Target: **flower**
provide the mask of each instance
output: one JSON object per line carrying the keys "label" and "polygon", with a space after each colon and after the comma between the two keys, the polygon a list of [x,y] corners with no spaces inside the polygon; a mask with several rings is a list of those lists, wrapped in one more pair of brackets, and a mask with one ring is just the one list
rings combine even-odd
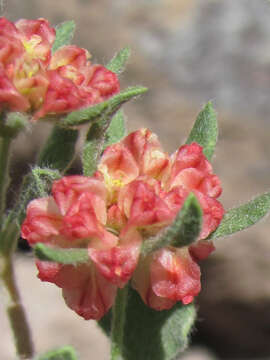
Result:
{"label": "flower", "polygon": [[90,55],[86,50],[73,45],[63,46],[52,54],[52,48],[55,38],[55,29],[51,27],[48,21],[44,19],[30,20],[21,19],[13,24],[3,17],[0,22],[0,110],[21,111],[30,113],[35,120],[48,115],[54,115],[66,113],[84,107],[93,105],[105,100],[119,92],[119,83],[116,75],[101,65],[92,65],[89,60]]}
{"label": "flower", "polygon": [[187,247],[179,249],[171,247],[162,249],[149,255],[145,259],[141,259],[132,277],[132,285],[140,294],[145,303],[156,310],[168,309],[177,301],[181,301],[185,304],[191,303],[200,290],[200,269],[197,262],[204,259],[215,249],[213,243],[204,239],[217,228],[223,216],[224,212],[222,205],[216,199],[222,192],[220,181],[213,171],[212,166],[203,153],[203,148],[197,143],[182,146],[171,156],[164,152],[156,136],[147,129],[141,129],[132,133],[118,143],[106,148],[97,170],[103,175],[105,183],[110,195],[109,200],[126,219],[126,227],[137,228],[144,240],[155,235],[166,226],[170,225],[181,208],[191,190],[198,199],[203,212],[203,222],[198,241]]}
{"label": "flower", "polygon": [[115,297],[117,286],[122,286],[129,280],[136,265],[141,237],[135,229],[121,231],[118,236],[112,233],[107,219],[106,196],[106,189],[103,182],[95,178],[80,176],[68,176],[54,182],[52,189],[52,196],[31,201],[27,208],[27,216],[22,226],[21,234],[32,246],[41,242],[53,247],[64,248],[78,248],[89,247],[89,262],[78,266],[57,264],[48,262],[38,261],[39,277],[42,281],[52,282],[63,289],[63,296],[68,306],[86,319],[100,319],[111,306]]}
{"label": "flower", "polygon": [[[213,172],[212,166],[203,153],[202,147],[196,143],[182,146],[171,156],[164,152],[156,135],[146,129],[141,129],[132,133],[119,142],[108,147],[104,152],[99,163],[97,171],[92,177],[80,176],[68,176],[54,182],[51,196],[34,200],[28,205],[26,218],[22,226],[22,236],[32,245],[41,242],[55,248],[88,248],[89,262],[77,265],[64,265],[41,261],[37,262],[40,280],[52,282],[63,289],[64,299],[69,307],[85,318],[100,319],[113,303],[117,288],[122,287],[130,280],[132,285],[139,293],[143,301],[149,306],[157,310],[169,309],[177,302],[190,303],[201,290],[199,261],[205,259],[214,249],[214,245],[206,239],[210,233],[216,229],[222,218],[224,211],[217,198],[221,193],[221,186],[218,178]],[[197,198],[203,211],[203,225],[197,241],[190,246],[178,248],[170,246],[155,251],[146,256],[140,256],[141,245],[151,237],[155,236],[163,229],[171,224],[191,191]]]}

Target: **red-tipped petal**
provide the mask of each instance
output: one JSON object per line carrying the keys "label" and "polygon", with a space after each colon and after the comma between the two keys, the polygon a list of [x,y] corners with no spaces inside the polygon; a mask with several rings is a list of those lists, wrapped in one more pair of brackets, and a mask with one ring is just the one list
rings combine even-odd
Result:
{"label": "red-tipped petal", "polygon": [[113,283],[120,287],[124,286],[126,282],[130,279],[136,267],[139,255],[142,239],[139,233],[134,229],[130,228],[122,232],[119,237],[119,245],[112,248],[108,250],[97,250],[91,247],[89,249],[89,255],[94,262],[101,273],[104,277]]}
{"label": "red-tipped petal", "polygon": [[21,236],[28,241],[30,245],[32,245],[38,242],[44,242],[46,243],[52,241],[54,242],[59,235],[59,231],[62,224],[62,218],[54,201],[52,197],[42,198],[34,200],[30,202],[27,208],[26,218],[22,225],[21,232]]}

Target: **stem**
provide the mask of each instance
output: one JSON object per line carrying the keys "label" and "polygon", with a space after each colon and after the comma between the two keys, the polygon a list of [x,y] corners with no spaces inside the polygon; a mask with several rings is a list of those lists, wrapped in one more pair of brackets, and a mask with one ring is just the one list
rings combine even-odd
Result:
{"label": "stem", "polygon": [[8,171],[9,159],[9,152],[12,139],[11,137],[0,137],[0,225],[1,225],[3,221],[3,217],[5,209],[6,203],[6,191],[8,183],[9,177]]}
{"label": "stem", "polygon": [[33,346],[31,338],[31,333],[27,321],[23,306],[21,303],[20,295],[16,284],[14,270],[13,268],[12,255],[10,255],[5,258],[0,259],[2,260],[3,270],[1,274],[3,284],[7,291],[9,295],[9,303],[7,307],[7,313],[10,324],[14,335],[15,343],[16,348],[19,359],[28,359],[32,358],[34,353]]}
{"label": "stem", "polygon": [[128,284],[122,289],[118,289],[117,294],[113,308],[112,315],[112,319],[111,342],[111,360],[124,360],[123,350],[123,346],[124,330],[125,325],[126,309],[128,294]]}

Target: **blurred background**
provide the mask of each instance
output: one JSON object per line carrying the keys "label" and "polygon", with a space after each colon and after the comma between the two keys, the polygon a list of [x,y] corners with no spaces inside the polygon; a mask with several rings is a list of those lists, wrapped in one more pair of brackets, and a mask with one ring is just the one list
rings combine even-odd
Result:
{"label": "blurred background", "polygon": [[[78,26],[74,43],[91,51],[93,62],[106,64],[115,53],[127,44],[132,48],[132,54],[125,73],[121,75],[122,88],[128,85],[143,85],[149,88],[148,94],[125,106],[129,130],[147,127],[158,134],[167,151],[171,152],[184,142],[198,113],[207,101],[212,100],[218,114],[220,130],[219,139],[213,165],[223,184],[222,202],[226,208],[235,207],[270,188],[270,27],[270,2],[265,0],[64,0],[6,0],[4,15],[14,22],[19,18],[32,18],[45,17],[54,25],[73,18]],[[192,347],[180,358],[185,360],[244,359],[270,359],[270,227],[268,218],[252,229],[216,242],[217,251],[203,265],[203,289],[197,300],[199,317],[192,335]],[[31,253],[19,250],[16,257],[18,279],[25,305],[31,318],[33,336],[39,352],[43,352],[53,347],[69,344],[75,346],[82,360],[91,358],[102,360],[108,359],[109,347],[107,340],[92,321],[84,321],[66,307],[57,286],[40,282],[36,277],[36,271]],[[24,164],[32,160],[50,128],[42,126],[42,130],[38,125],[31,134],[22,135],[14,149],[12,175],[19,183],[22,172],[30,168]],[[1,360],[12,360],[16,358],[10,336],[10,330],[2,308],[0,318]],[[12,193],[16,192],[17,182],[13,183]]]}

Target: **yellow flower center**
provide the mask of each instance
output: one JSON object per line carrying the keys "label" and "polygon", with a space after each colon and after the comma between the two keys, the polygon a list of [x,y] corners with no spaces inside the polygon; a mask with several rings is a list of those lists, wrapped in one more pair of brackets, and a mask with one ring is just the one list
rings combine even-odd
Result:
{"label": "yellow flower center", "polygon": [[37,54],[36,51],[36,46],[40,44],[42,40],[40,36],[36,35],[34,35],[29,39],[31,40],[23,40],[22,42],[25,49],[28,55],[32,58],[38,57],[42,59],[43,60],[45,59],[44,56],[40,56],[40,54]]}
{"label": "yellow flower center", "polygon": [[109,174],[108,169],[106,165],[102,165],[97,169],[103,174],[104,178],[106,187],[107,188],[110,195],[111,204],[117,200],[117,194],[120,188],[121,188],[125,185],[124,178],[124,174],[122,174],[119,170],[117,173],[118,178],[114,178]]}

